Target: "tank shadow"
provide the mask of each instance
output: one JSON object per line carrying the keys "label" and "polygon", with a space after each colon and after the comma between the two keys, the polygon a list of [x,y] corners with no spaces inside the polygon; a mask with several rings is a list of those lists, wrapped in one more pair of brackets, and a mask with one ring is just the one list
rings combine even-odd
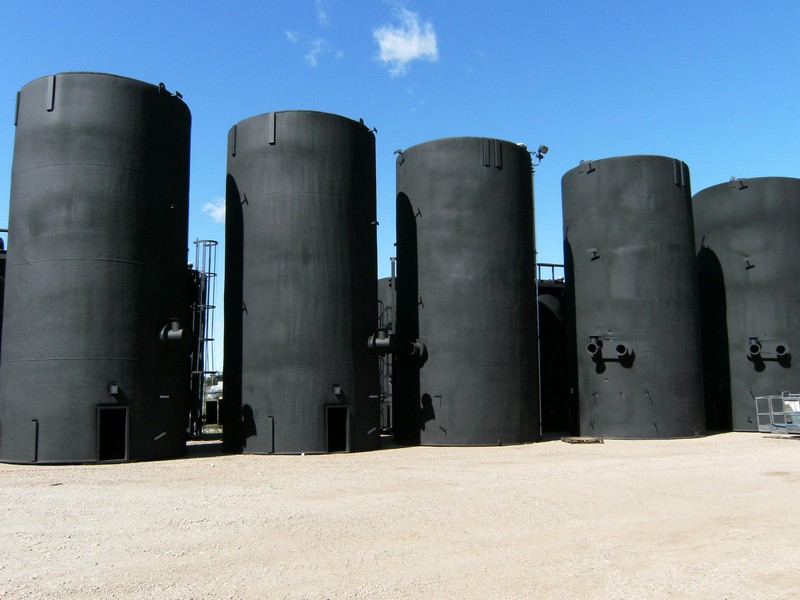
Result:
{"label": "tank shadow", "polygon": [[729,350],[725,281],[720,262],[713,250],[701,243],[696,259],[698,275],[698,290],[701,340],[706,418],[706,426],[708,431],[732,431],[732,419]]}
{"label": "tank shadow", "polygon": [[[396,292],[395,332],[404,339],[415,340],[419,338],[419,295],[417,261],[417,218],[411,201],[405,193],[399,193],[396,199],[397,245],[397,256],[398,274],[396,280]],[[420,363],[408,356],[399,354],[394,357],[393,372],[393,427],[396,443],[406,445],[419,445],[424,424],[420,400]]]}
{"label": "tank shadow", "polygon": [[243,315],[246,309],[242,295],[243,255],[243,223],[242,198],[235,179],[228,174],[226,183],[225,256],[225,333],[224,346],[225,398],[221,415],[225,451],[232,453],[241,453],[245,441],[242,430],[242,339]]}
{"label": "tank shadow", "polygon": [[428,422],[435,420],[435,411],[433,406],[432,397],[426,393],[422,395],[420,402],[421,406],[420,415],[420,423],[419,428],[424,431]]}

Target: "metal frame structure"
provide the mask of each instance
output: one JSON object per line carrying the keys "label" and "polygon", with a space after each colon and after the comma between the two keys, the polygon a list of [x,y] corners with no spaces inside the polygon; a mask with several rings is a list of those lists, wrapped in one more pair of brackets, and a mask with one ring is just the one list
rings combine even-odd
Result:
{"label": "metal frame structure", "polygon": [[196,336],[195,345],[192,356],[192,396],[195,400],[192,418],[192,434],[203,433],[207,413],[206,398],[206,376],[217,374],[214,352],[214,332],[218,241],[195,239],[195,252],[196,296],[193,306],[193,330]]}
{"label": "metal frame structure", "polygon": [[768,433],[777,433],[800,434],[800,394],[793,394],[784,390],[780,395],[759,396],[755,398],[755,405],[757,417],[758,431]]}

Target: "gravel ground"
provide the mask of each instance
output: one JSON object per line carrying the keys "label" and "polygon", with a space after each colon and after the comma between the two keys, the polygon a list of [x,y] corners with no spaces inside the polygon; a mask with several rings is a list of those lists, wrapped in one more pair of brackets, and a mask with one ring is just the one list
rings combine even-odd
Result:
{"label": "gravel ground", "polygon": [[223,456],[218,444],[192,444],[188,459],[130,464],[70,466],[0,466],[0,598],[435,598],[797,598],[800,594],[800,440],[757,434],[733,433],[688,440],[650,441],[608,441],[603,444],[568,444],[557,440],[522,446],[474,448],[393,447],[369,453],[304,456]]}

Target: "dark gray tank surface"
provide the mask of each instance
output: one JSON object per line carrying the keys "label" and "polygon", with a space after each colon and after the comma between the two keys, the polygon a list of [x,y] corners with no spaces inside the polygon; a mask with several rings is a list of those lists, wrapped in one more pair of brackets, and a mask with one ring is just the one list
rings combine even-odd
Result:
{"label": "dark gray tank surface", "polygon": [[377,448],[380,444],[377,358],[367,348],[367,339],[375,331],[377,298],[375,147],[374,134],[361,123],[335,115],[306,111],[287,111],[258,115],[236,124],[229,133],[226,233],[225,342],[225,443],[228,450],[250,453],[319,453],[337,450],[359,451]]}
{"label": "dark gray tank surface", "polygon": [[180,342],[165,345],[160,339],[163,328],[187,323],[188,307],[185,300],[188,212],[190,114],[184,102],[161,87],[114,75],[91,73],[65,73],[34,80],[19,92],[12,176],[2,361],[0,365],[0,460],[12,462],[82,462],[173,457],[184,453],[188,384],[188,354]]}
{"label": "dark gray tank surface", "polygon": [[658,156],[628,156],[585,162],[563,175],[562,183],[568,313],[574,324],[575,361],[573,391],[579,395],[580,433],[586,436],[629,438],[689,437],[705,432],[689,173],[686,165],[679,160]]}
{"label": "dark gray tank surface", "polygon": [[3,302],[4,302],[5,277],[6,267],[6,261],[7,255],[4,240],[0,239],[0,244],[3,244],[0,248],[0,331],[2,331]]}
{"label": "dark gray tank surface", "polygon": [[694,196],[693,205],[697,251],[698,275],[700,282],[709,426],[719,430],[758,431],[754,397],[779,394],[783,391],[800,392],[800,380],[793,356],[800,347],[800,179],[780,177],[734,180],[707,188]]}
{"label": "dark gray tank surface", "polygon": [[393,384],[394,431],[397,441],[404,444],[449,445],[489,445],[531,442],[538,437],[535,279],[530,155],[524,147],[504,141],[473,136],[432,141],[408,148],[397,158],[397,247],[398,263],[396,331],[405,341],[421,340],[427,348],[427,361],[421,366],[415,357],[396,356]]}

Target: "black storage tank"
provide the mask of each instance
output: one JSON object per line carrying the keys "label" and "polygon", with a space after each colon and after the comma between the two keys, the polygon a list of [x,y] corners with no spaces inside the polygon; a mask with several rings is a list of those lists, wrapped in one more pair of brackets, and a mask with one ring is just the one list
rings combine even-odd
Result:
{"label": "black storage tank", "polygon": [[184,453],[188,384],[188,307],[185,301],[188,213],[190,113],[183,101],[160,86],[112,75],[93,73],[64,73],[34,80],[19,91],[12,175],[2,361],[0,365],[0,461],[58,463],[175,457]]}
{"label": "black storage tank", "polygon": [[307,111],[288,111],[263,114],[239,122],[229,132],[226,233],[225,338],[225,392],[224,433],[227,450],[251,453],[316,453],[375,449],[380,445],[377,363],[366,344],[375,329],[377,286],[375,146],[373,133],[362,123],[331,114]]}
{"label": "black storage tank", "polygon": [[[3,238],[0,238],[0,332],[2,331],[3,309],[4,298],[5,282],[6,264],[7,252],[5,246],[5,242]],[[0,340],[1,342],[1,335]]]}
{"label": "black storage tank", "polygon": [[563,176],[562,183],[568,313],[574,321],[574,352],[576,381],[572,385],[579,395],[580,433],[586,436],[626,438],[657,438],[694,436],[705,432],[689,169],[682,161],[660,156],[629,156],[583,162]]}
{"label": "black storage tank", "polygon": [[524,146],[500,140],[476,137],[461,137],[436,140],[411,147],[397,157],[397,291],[396,334],[404,346],[417,343],[421,353],[395,355],[393,386],[394,432],[398,443],[434,445],[489,445],[531,442],[538,438],[538,410],[536,336],[536,309],[531,167],[530,155]]}
{"label": "black storage tank", "polygon": [[797,367],[792,365],[792,355],[800,346],[800,263],[797,258],[800,251],[800,179],[781,177],[766,177],[749,179],[737,179],[707,188],[695,195],[693,202],[698,273],[700,288],[708,425],[715,430],[758,431],[754,397],[779,394],[784,391],[800,393]]}

